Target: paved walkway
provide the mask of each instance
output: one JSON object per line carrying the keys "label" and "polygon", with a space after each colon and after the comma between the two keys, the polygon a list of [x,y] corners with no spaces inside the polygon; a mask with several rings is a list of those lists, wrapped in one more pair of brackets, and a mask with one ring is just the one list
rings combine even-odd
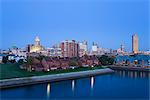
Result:
{"label": "paved walkway", "polygon": [[31,77],[17,78],[10,79],[0,80],[0,88],[5,88],[19,86],[34,84],[46,82],[51,82],[64,80],[71,79],[86,77],[96,75],[109,73],[113,73],[114,71],[112,69],[106,68],[104,69],[99,69],[86,71],[74,72],[67,73],[57,74],[51,75],[35,76]]}

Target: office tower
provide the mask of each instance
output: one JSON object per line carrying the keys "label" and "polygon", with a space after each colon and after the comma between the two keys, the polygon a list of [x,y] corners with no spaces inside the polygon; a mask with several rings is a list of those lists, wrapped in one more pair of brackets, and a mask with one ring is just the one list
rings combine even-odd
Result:
{"label": "office tower", "polygon": [[98,50],[99,48],[97,44],[93,42],[92,49],[92,55],[97,55],[98,54]]}
{"label": "office tower", "polygon": [[80,42],[79,45],[79,57],[81,57],[87,54],[88,53],[88,49],[87,42],[85,40],[84,42]]}
{"label": "office tower", "polygon": [[132,37],[132,52],[135,54],[139,53],[138,52],[138,38],[137,34],[134,34]]}
{"label": "office tower", "polygon": [[49,47],[50,55],[50,56],[55,57],[62,57],[62,51],[59,45],[56,45],[52,46],[50,49]]}

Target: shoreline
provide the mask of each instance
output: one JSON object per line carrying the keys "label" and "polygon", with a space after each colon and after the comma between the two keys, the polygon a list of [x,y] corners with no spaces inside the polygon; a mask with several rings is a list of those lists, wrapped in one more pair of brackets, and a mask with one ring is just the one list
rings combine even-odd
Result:
{"label": "shoreline", "polygon": [[64,80],[74,79],[86,77],[97,75],[112,73],[115,71],[109,68],[104,68],[106,69],[100,69],[85,71],[76,72],[64,73],[52,75],[35,76],[31,77],[17,78],[8,79],[0,80],[0,89],[13,87],[20,86],[30,85],[35,84],[49,82],[63,81]]}
{"label": "shoreline", "polygon": [[146,72],[150,72],[150,69],[146,68],[137,67],[123,66],[122,66],[111,65],[107,67],[113,70],[122,70],[133,71],[137,71]]}

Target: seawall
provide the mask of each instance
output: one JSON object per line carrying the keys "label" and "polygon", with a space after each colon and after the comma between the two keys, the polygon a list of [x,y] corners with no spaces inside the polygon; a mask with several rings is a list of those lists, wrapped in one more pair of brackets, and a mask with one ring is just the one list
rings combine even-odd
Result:
{"label": "seawall", "polygon": [[30,77],[18,78],[8,79],[0,80],[0,88],[6,88],[20,86],[28,85],[33,84],[48,82],[63,81],[61,80],[75,79],[85,77],[96,75],[105,74],[111,73],[115,72],[113,70],[109,68],[104,68],[106,69],[100,69],[85,71],[75,72],[65,73],[50,75],[36,76]]}

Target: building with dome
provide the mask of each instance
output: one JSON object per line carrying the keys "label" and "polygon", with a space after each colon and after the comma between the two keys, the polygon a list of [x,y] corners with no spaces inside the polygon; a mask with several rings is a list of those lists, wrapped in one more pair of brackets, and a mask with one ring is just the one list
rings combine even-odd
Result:
{"label": "building with dome", "polygon": [[40,40],[38,36],[36,36],[34,43],[35,44],[28,45],[27,50],[27,51],[31,53],[34,52],[39,52],[43,50],[45,48],[40,44]]}

